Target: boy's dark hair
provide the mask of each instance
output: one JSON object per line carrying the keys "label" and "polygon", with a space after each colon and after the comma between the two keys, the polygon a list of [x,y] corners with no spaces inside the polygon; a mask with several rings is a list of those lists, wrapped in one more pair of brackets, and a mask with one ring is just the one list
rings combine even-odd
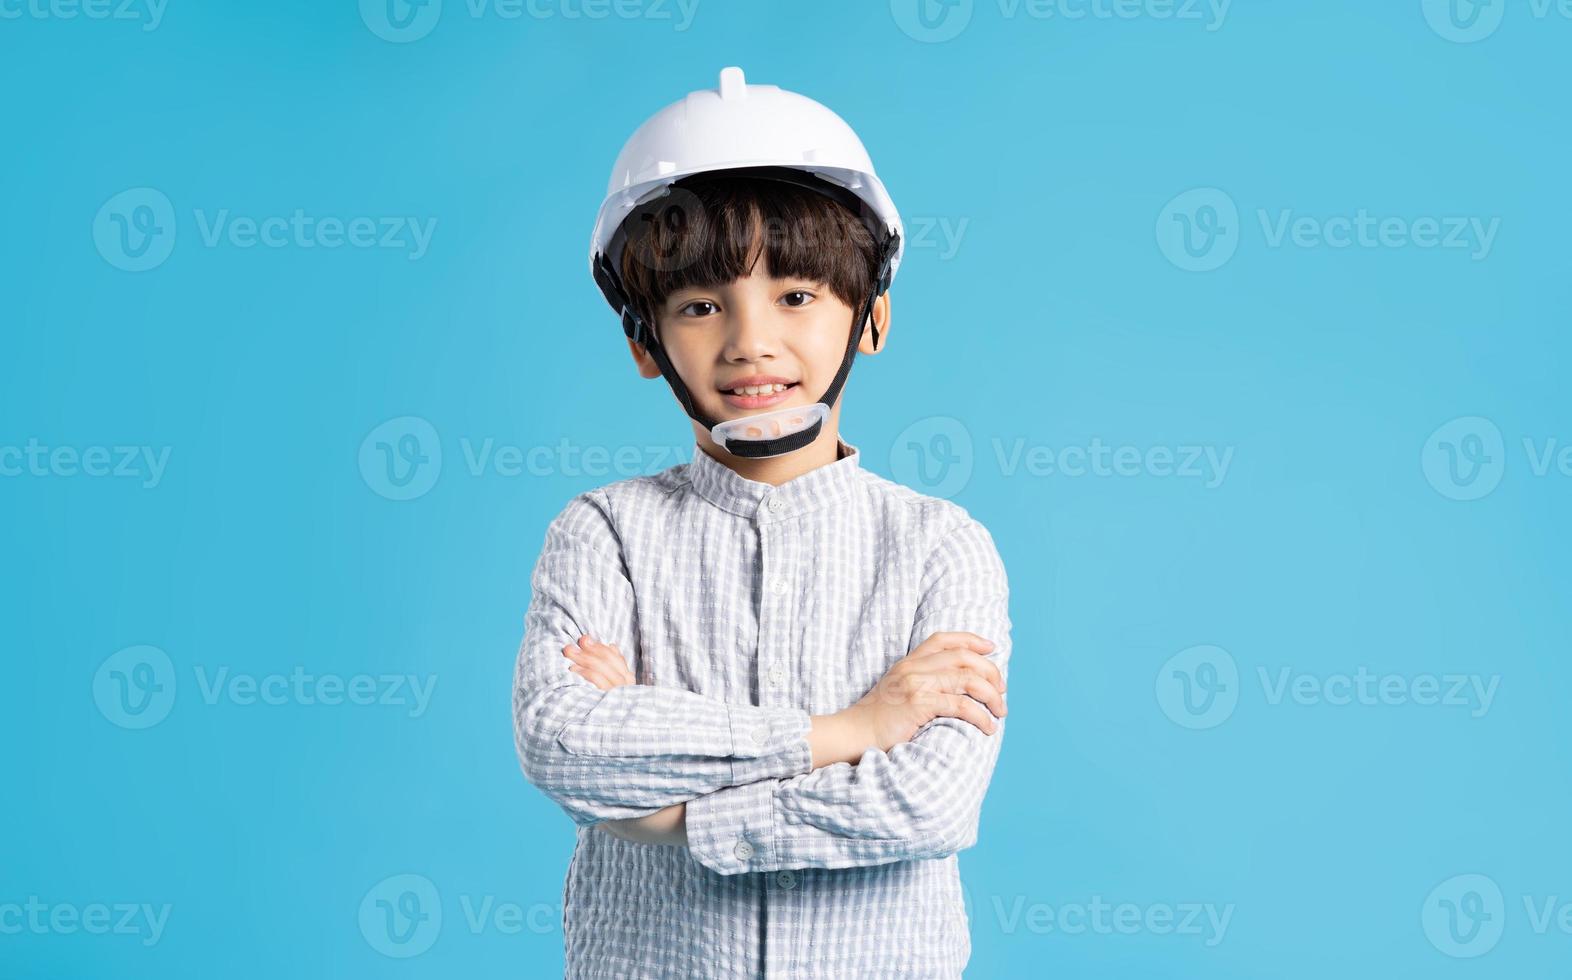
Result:
{"label": "boy's dark hair", "polygon": [[869,228],[846,206],[808,188],[765,178],[729,176],[721,172],[682,179],[673,184],[670,193],[635,209],[624,222],[627,236],[619,268],[629,302],[653,329],[658,325],[658,312],[672,293],[691,286],[715,288],[747,275],[762,257],[766,272],[776,277],[799,277],[826,284],[832,293],[855,311],[867,300],[877,269],[878,251]]}

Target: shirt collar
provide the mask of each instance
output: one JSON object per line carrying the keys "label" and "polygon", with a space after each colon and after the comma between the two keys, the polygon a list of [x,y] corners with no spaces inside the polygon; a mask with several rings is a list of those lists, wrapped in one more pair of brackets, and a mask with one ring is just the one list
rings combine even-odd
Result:
{"label": "shirt collar", "polygon": [[744,517],[776,520],[807,512],[844,498],[858,481],[862,455],[858,448],[837,438],[838,459],[806,472],[778,486],[745,478],[706,452],[695,442],[692,462],[688,466],[689,482],[702,497],[720,508]]}

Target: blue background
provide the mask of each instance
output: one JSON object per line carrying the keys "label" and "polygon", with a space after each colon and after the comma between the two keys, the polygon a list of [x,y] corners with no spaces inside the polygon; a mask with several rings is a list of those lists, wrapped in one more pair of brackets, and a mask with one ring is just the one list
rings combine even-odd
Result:
{"label": "blue background", "polygon": [[[871,469],[955,499],[992,529],[1011,577],[1014,650],[1010,728],[974,848],[963,854],[978,977],[1529,977],[1572,962],[1572,934],[1537,930],[1524,902],[1572,901],[1572,757],[1567,720],[1571,475],[1536,471],[1530,451],[1570,441],[1567,64],[1572,21],[1513,0],[1489,36],[1453,41],[1420,2],[1237,3],[1216,19],[1062,15],[976,0],[926,35],[909,2],[700,3],[688,24],[673,0],[594,20],[565,0],[512,20],[450,0],[426,36],[396,44],[352,0],[170,1],[160,21],[58,17],[37,1],[0,25],[2,447],[168,447],[160,479],[83,476],[63,461],[0,476],[6,561],[0,900],[0,976],[11,977],[535,977],[561,972],[560,888],[574,838],[569,821],[521,777],[511,744],[509,688],[532,566],[547,522],[574,493],[632,474],[549,463],[518,475],[469,464],[480,445],[633,451],[647,472],[691,454],[691,431],[662,381],[641,382],[585,267],[589,231],[615,151],[641,119],[732,65],[830,104],[859,130],[914,235],[894,290],[893,346],[852,372],[842,429]],[[228,215],[436,219],[429,250],[206,244],[201,224]],[[265,675],[413,674],[436,684],[428,707],[207,702],[197,674]],[[1500,220],[1491,250],[1272,242],[1260,218],[1356,216]],[[1233,454],[1225,478],[1030,471],[1001,464],[997,447],[1089,447],[1208,447]],[[1498,684],[1489,707],[1271,697],[1283,669],[1292,677],[1473,675]],[[410,958],[360,924],[361,901],[404,873],[429,881],[444,916],[433,944]],[[170,201],[174,249],[153,269],[126,272],[103,204],[138,187]],[[20,927],[4,905],[169,904],[161,938]],[[116,652],[142,644],[164,651],[168,716],[142,729],[103,692]],[[429,491],[406,501],[361,455],[372,430],[408,415],[425,421]],[[1231,907],[1226,934],[1082,928],[1060,910],[1098,900],[1152,911]],[[1186,219],[1217,229],[1227,262],[1189,272],[1170,235]],[[1174,692],[1216,670],[1230,689],[1209,716]],[[1204,187],[1239,219],[1172,215],[1169,201]],[[1449,901],[1494,926],[1448,951]],[[923,470],[912,448],[944,435],[956,470]],[[468,920],[486,901],[523,910],[523,927]]]}

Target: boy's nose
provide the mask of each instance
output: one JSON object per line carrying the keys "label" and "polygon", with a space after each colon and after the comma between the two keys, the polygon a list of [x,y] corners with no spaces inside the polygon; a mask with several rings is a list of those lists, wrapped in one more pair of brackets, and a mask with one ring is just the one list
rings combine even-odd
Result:
{"label": "boy's nose", "polygon": [[728,319],[728,340],[725,353],[729,360],[740,361],[753,360],[763,355],[777,353],[778,339],[767,318],[745,310],[737,310]]}

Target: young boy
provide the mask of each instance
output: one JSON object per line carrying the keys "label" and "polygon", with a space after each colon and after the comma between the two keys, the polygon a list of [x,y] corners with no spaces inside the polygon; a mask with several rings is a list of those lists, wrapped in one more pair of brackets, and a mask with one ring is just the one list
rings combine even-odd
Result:
{"label": "young boy", "polygon": [[821,104],[771,86],[746,85],[739,68],[724,69],[718,89],[695,92],[647,120],[622,151],[592,240],[592,272],[622,321],[640,375],[665,377],[694,426],[693,462],[579,494],[550,524],[535,571],[513,693],[516,742],[525,775],[572,818],[579,831],[564,890],[566,976],[591,978],[959,978],[971,949],[956,854],[976,841],[980,806],[1000,749],[1010,625],[1006,574],[989,532],[956,503],[923,495],[864,470],[859,449],[841,440],[839,393],[855,355],[881,351],[891,331],[888,286],[901,257],[901,221],[853,130]]}

